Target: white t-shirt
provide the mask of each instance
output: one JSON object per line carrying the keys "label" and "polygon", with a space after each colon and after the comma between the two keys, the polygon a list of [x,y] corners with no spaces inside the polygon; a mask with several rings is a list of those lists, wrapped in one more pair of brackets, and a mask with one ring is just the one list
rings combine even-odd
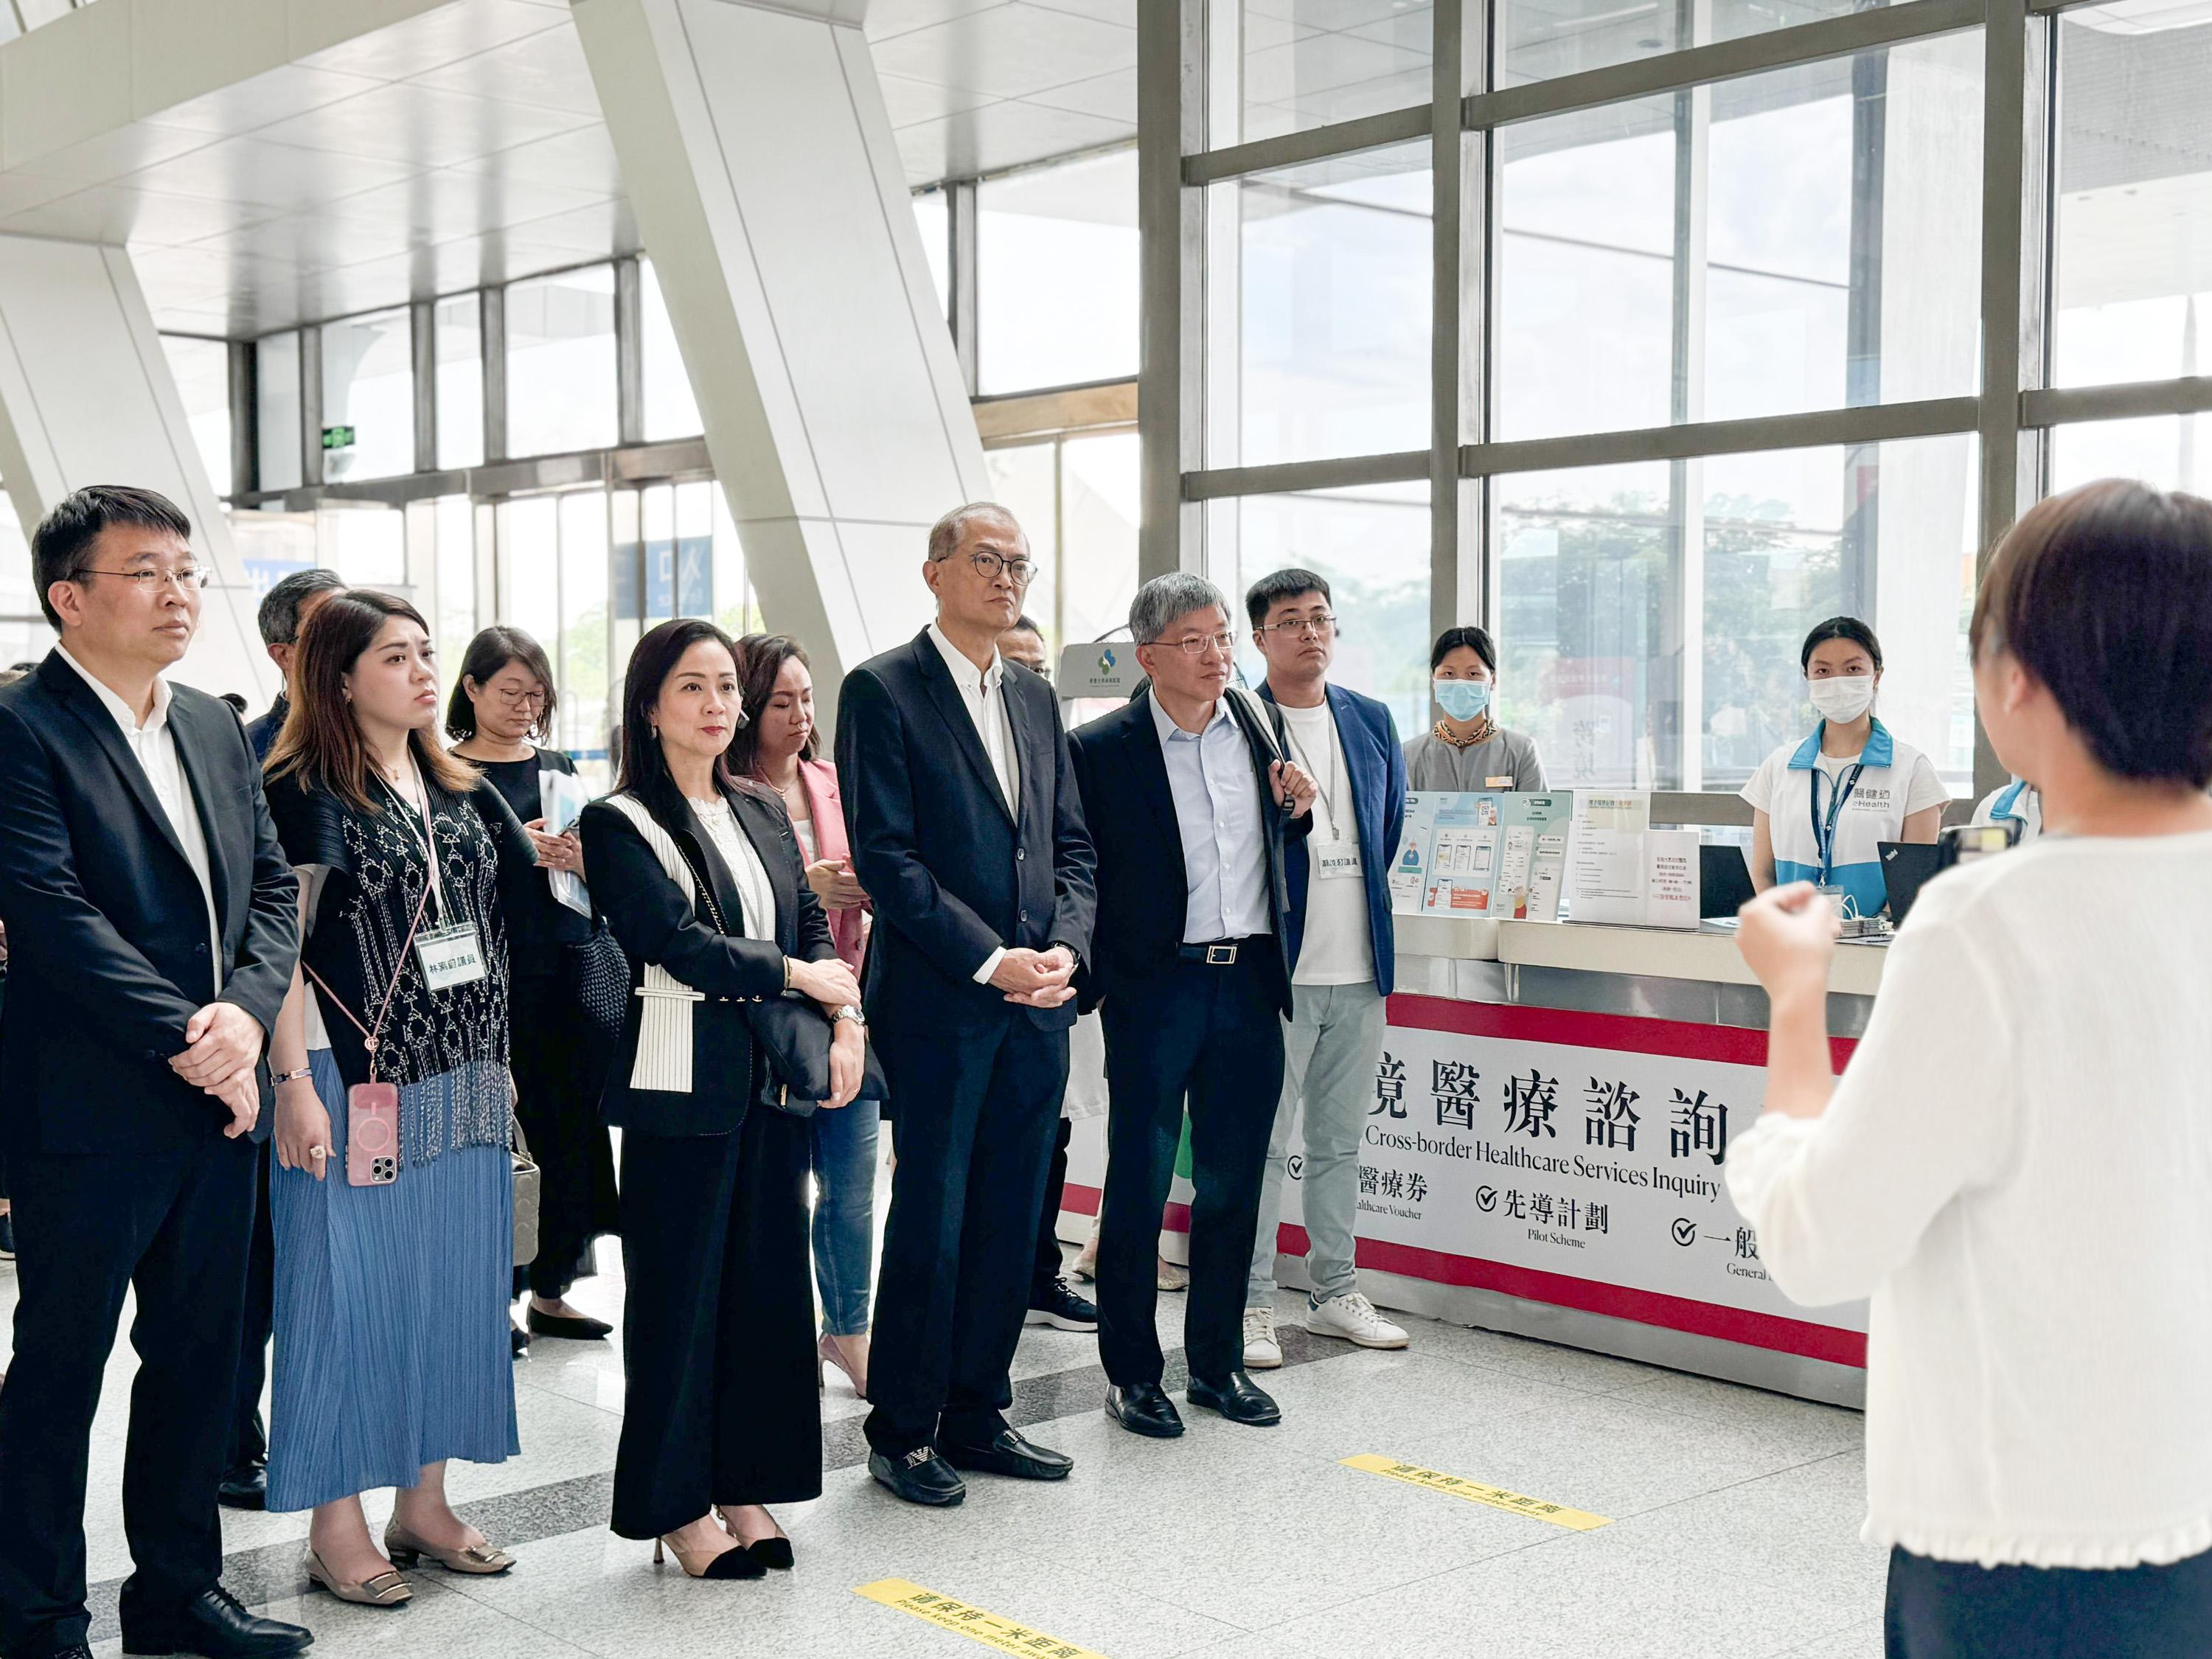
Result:
{"label": "white t-shirt", "polygon": [[1948,804],[1949,793],[1928,757],[1876,724],[1863,756],[1831,757],[1820,750],[1820,731],[1799,743],[1782,745],[1765,758],[1740,795],[1767,815],[1778,883],[1820,879],[1822,866],[1820,840],[1813,832],[1813,810],[1817,804],[1825,829],[1829,809],[1862,757],[1868,762],[1836,817],[1827,879],[1852,896],[1858,915],[1870,916],[1880,911],[1887,898],[1879,844],[1901,841],[1905,819],[1917,811]]}
{"label": "white t-shirt", "polygon": [[1870,1295],[1867,1419],[1868,1540],[1946,1560],[2079,1568],[2169,1562],[2212,1548],[2212,1434],[2204,1415],[2212,1352],[2212,832],[2147,839],[2055,838],[1956,867],[1927,884],[1895,940],[1868,1029],[1821,1119],[1763,1115],[1729,1152],[1729,1194],[1757,1230],[1761,1262],[1787,1295],[1813,1307]]}
{"label": "white t-shirt", "polygon": [[1375,971],[1364,870],[1360,875],[1324,879],[1321,866],[1324,852],[1358,853],[1358,834],[1349,769],[1330,707],[1326,702],[1312,708],[1280,707],[1291,742],[1292,757],[1317,783],[1312,828],[1307,841],[1308,873],[1304,926],[1292,983],[1319,986],[1373,982]]}

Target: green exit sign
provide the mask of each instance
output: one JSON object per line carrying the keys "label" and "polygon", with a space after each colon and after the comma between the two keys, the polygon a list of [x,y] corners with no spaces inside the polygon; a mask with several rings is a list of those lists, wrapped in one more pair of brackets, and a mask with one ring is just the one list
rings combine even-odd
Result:
{"label": "green exit sign", "polygon": [[351,425],[334,425],[322,428],[322,448],[327,452],[353,447],[356,440],[356,428]]}

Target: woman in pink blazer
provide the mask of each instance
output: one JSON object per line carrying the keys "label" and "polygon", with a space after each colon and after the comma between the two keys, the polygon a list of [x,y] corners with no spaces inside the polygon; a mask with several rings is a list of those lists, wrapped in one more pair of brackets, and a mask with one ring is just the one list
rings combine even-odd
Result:
{"label": "woman in pink blazer", "polygon": [[[738,642],[740,693],[746,719],[728,750],[732,770],[769,785],[781,795],[799,847],[810,886],[829,915],[838,956],[857,975],[861,969],[870,921],[870,903],[853,874],[836,768],[816,756],[812,683],[805,651],[787,636],[754,635]],[[812,1249],[824,1323],[818,1344],[821,1364],[841,1369],[858,1395],[866,1395],[872,1261],[872,1209],[880,1113],[873,1103],[856,1102],[840,1111],[817,1113],[811,1119],[813,1174],[817,1191],[812,1221]]]}

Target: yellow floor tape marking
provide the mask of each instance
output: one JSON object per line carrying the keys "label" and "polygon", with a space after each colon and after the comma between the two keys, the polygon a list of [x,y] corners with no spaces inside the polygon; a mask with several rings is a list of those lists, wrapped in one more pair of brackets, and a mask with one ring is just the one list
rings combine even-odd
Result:
{"label": "yellow floor tape marking", "polygon": [[1067,1643],[902,1579],[888,1578],[857,1587],[854,1593],[990,1646],[1001,1652],[1030,1659],[1103,1659],[1092,1650]]}
{"label": "yellow floor tape marking", "polygon": [[1587,1531],[1610,1524],[1608,1518],[1537,1499],[1526,1495],[1370,1453],[1340,1460],[1344,1466],[1364,1470],[1426,1489],[1506,1511],[1528,1516],[1577,1531]]}

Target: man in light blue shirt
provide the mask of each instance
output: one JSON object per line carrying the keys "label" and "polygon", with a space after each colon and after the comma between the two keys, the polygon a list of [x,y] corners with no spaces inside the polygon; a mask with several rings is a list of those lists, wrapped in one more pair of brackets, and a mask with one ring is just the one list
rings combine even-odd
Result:
{"label": "man in light blue shirt", "polygon": [[1146,699],[1160,741],[1182,848],[1188,907],[1182,939],[1192,944],[1273,933],[1267,853],[1260,792],[1248,741],[1231,715],[1226,696],[1215,700],[1212,718],[1200,732],[1185,731],[1155,696]]}
{"label": "man in light blue shirt", "polygon": [[1242,1320],[1264,1168],[1284,1073],[1284,1018],[1291,1006],[1285,841],[1310,830],[1315,782],[1289,757],[1279,716],[1230,686],[1235,641],[1223,595],[1203,579],[1178,572],[1146,584],[1130,610],[1138,658],[1151,678],[1150,695],[1073,733],[1070,750],[1098,856],[1094,962],[1078,979],[1085,1006],[1101,1008],[1108,1056],[1109,1154],[1097,1273],[1101,1359],[1109,1383],[1106,1411],[1127,1429],[1158,1438],[1181,1435],[1183,1423],[1163,1388],[1164,1362],[1156,1325],[1155,1240],[1188,1103],[1192,1153],[1191,1266],[1185,1334],[1190,1402],[1248,1425],[1275,1424],[1280,1411],[1243,1369]]}

